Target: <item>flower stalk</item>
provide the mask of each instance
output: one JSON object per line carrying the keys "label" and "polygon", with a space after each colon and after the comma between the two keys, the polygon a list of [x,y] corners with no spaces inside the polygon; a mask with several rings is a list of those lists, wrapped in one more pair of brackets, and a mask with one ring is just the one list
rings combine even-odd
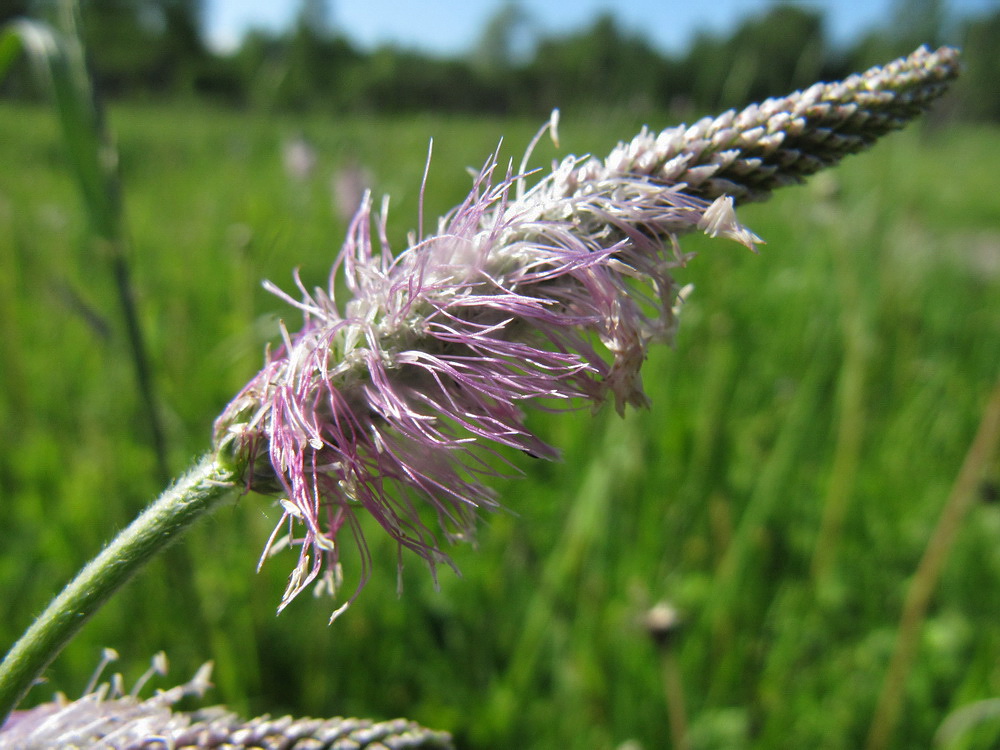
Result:
{"label": "flower stalk", "polygon": [[0,665],[0,725],[31,687],[42,672],[68,642],[111,596],[134,576],[150,560],[176,539],[199,518],[215,508],[234,489],[233,472],[211,457],[206,457],[169,489],[124,530],[67,585],[10,650]]}

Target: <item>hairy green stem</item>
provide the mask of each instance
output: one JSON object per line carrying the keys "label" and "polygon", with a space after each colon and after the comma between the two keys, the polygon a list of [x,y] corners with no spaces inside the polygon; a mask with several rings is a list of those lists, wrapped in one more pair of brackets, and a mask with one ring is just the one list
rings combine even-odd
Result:
{"label": "hairy green stem", "polygon": [[67,585],[18,641],[0,664],[0,726],[45,669],[69,641],[112,595],[134,576],[149,561],[183,533],[193,522],[213,509],[236,485],[232,469],[224,467],[211,454],[198,463],[192,470],[166,491],[123,531]]}

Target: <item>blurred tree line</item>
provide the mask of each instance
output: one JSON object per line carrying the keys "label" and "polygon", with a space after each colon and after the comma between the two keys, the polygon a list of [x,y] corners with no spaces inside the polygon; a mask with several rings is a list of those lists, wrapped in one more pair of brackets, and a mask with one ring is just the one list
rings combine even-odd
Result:
{"label": "blurred tree line", "polygon": [[[762,15],[748,18],[728,36],[697,33],[682,55],[665,55],[641,35],[622,28],[610,14],[598,16],[588,28],[566,35],[546,36],[537,32],[530,17],[515,0],[503,0],[467,56],[443,58],[392,46],[364,51],[330,21],[326,0],[302,0],[293,25],[285,32],[250,31],[231,54],[214,53],[206,43],[203,28],[204,0],[80,0],[85,33],[101,91],[110,98],[205,97],[237,106],[297,110],[408,112],[426,110],[543,116],[552,109],[627,107],[638,110],[673,110],[686,117],[782,94],[820,80],[840,78],[910,51],[920,44],[956,43],[964,48],[966,70],[951,100],[954,112],[969,119],[1000,121],[1000,65],[995,51],[1000,48],[1000,11],[959,21],[950,18],[944,0],[897,0],[888,22],[842,48],[830,44],[821,12],[777,1]],[[47,16],[54,0],[0,0],[0,23],[19,15]],[[5,94],[30,96],[23,83],[7,80]]]}

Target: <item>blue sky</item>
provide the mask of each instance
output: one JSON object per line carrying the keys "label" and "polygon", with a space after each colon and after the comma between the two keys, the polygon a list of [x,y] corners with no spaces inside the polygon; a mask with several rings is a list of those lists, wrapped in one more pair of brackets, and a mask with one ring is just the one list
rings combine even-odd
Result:
{"label": "blue sky", "polygon": [[[502,5],[502,0],[329,0],[332,22],[357,44],[369,48],[388,42],[437,54],[456,54],[468,51],[489,17]],[[625,28],[640,31],[663,51],[680,53],[695,30],[727,32],[748,16],[762,13],[774,0],[523,0],[519,2],[546,35],[584,28],[600,11],[611,11]],[[282,29],[300,8],[301,0],[206,0],[206,24],[212,45],[223,48],[234,46],[247,28]],[[798,5],[825,13],[827,28],[834,41],[841,42],[875,26],[885,24],[895,0],[802,0]],[[954,14],[983,14],[996,8],[998,0],[951,0],[947,4]]]}

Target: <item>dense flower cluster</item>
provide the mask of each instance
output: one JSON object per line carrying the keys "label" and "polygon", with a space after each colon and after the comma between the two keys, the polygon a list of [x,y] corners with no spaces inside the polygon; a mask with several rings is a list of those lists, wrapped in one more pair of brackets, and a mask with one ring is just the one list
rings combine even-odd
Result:
{"label": "dense flower cluster", "polygon": [[153,674],[166,674],[166,657],[161,653],[154,658],[154,666],[127,695],[123,692],[121,675],[89,690],[78,700],[70,700],[62,696],[28,710],[16,711],[0,728],[0,750],[50,750],[54,748],[88,750],[261,750],[280,747],[286,750],[320,750],[339,748],[382,750],[448,750],[453,747],[449,733],[430,730],[404,719],[379,722],[353,718],[324,719],[264,716],[245,720],[221,707],[210,707],[191,713],[173,710],[173,706],[187,696],[201,698],[210,686],[211,663],[204,664],[190,681],[144,699],[138,698],[138,692]]}
{"label": "dense flower cluster", "polygon": [[[333,591],[339,582],[339,542],[346,530],[362,550],[362,584],[370,566],[358,512],[368,513],[396,540],[434,565],[449,562],[438,542],[469,537],[478,509],[494,507],[497,501],[482,480],[509,466],[505,447],[547,459],[558,455],[525,426],[522,405],[551,408],[613,400],[617,409],[647,404],[639,372],[650,345],[672,339],[683,294],[670,272],[687,261],[677,237],[698,230],[752,247],[761,240],[737,221],[734,202],[759,199],[860,149],[917,115],[957,73],[956,51],[919,49],[915,54],[858,76],[655,134],[645,130],[604,159],[567,157],[546,177],[527,190],[525,169],[503,168],[496,153],[486,162],[466,200],[396,256],[386,242],[386,209],[373,221],[371,198],[366,197],[352,224],[325,290],[308,291],[297,277],[302,301],[268,287],[304,312],[304,325],[278,350],[217,421],[215,440],[220,455],[243,469],[249,489],[283,495],[284,517],[267,548],[298,544],[301,553],[281,606],[313,582]],[[343,305],[336,299],[338,283],[344,283],[352,298]],[[275,542],[286,520],[291,527],[280,545]],[[436,516],[436,531],[427,526],[427,516]]]}

